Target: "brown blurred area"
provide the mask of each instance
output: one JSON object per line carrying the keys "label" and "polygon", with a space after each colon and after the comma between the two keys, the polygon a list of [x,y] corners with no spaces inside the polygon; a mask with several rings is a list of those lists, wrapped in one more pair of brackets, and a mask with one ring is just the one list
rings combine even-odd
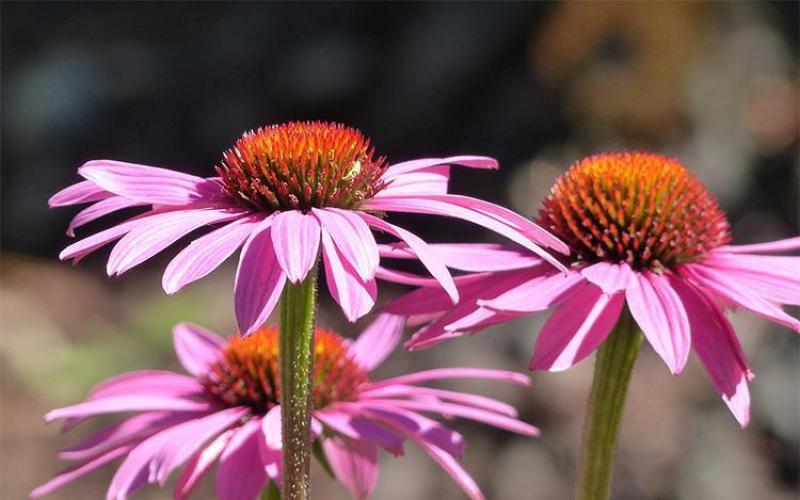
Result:
{"label": "brown blurred area", "polygon": [[[380,4],[58,4],[5,2],[2,7],[2,256],[0,260],[0,498],[19,499],[61,469],[55,453],[102,423],[85,424],[67,437],[41,420],[47,409],[76,402],[99,380],[130,369],[180,369],[172,354],[170,331],[175,323],[188,320],[225,334],[232,331],[233,262],[173,297],[163,295],[159,276],[174,249],[113,281],[104,276],[104,251],[73,267],[56,259],[71,210],[46,211],[46,197],[74,180],[74,168],[87,159],[103,157],[168,166],[207,176],[222,149],[244,128],[294,118],[329,118],[359,125],[390,161],[430,155],[487,154],[501,159],[501,172],[454,172],[454,190],[502,202],[531,216],[557,175],[578,157],[595,152],[629,148],[654,150],[677,156],[717,195],[740,244],[798,235],[798,127],[798,4],[786,2],[627,2]],[[751,426],[740,431],[694,357],[683,374],[674,378],[646,345],[636,366],[626,410],[613,485],[614,499],[795,499],[800,493],[800,342],[795,334],[745,312],[730,315],[754,372]],[[533,373],[531,389],[458,382],[449,386],[491,394],[516,405],[524,418],[542,429],[542,437],[533,441],[460,420],[451,424],[469,440],[464,462],[490,499],[570,499],[593,358],[562,374]],[[382,377],[435,366],[481,366],[524,371],[544,315],[506,324],[479,335],[413,354],[399,351],[377,372]],[[456,485],[411,444],[402,460],[383,455],[377,499],[463,498]],[[432,241],[484,240],[473,228],[415,219],[409,222]],[[65,487],[50,498],[102,498],[113,470],[108,468]],[[354,336],[369,320],[350,326],[323,296],[320,323]],[[316,498],[344,498],[344,489],[316,470]],[[171,489],[147,488],[137,498],[169,498]],[[379,298],[382,303],[403,290],[382,285]],[[197,498],[213,497],[208,483]]]}

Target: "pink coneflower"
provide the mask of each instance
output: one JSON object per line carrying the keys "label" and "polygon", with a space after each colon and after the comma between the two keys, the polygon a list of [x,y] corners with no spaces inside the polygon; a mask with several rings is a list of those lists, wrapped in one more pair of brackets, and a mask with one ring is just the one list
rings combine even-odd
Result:
{"label": "pink coneflower", "polygon": [[[32,493],[37,498],[115,460],[124,458],[113,477],[106,498],[123,499],[149,483],[163,486],[172,472],[183,467],[175,488],[174,498],[187,498],[216,462],[216,496],[223,500],[253,500],[270,482],[281,482],[281,414],[279,405],[278,334],[275,328],[260,328],[247,337],[234,336],[227,341],[197,326],[182,324],[174,329],[175,352],[189,376],[167,371],[134,371],[101,383],[81,404],[53,410],[45,416],[47,421],[64,419],[67,430],[92,416],[132,411],[133,415],[92,435],[80,443],[60,453],[61,458],[78,463]],[[333,472],[356,499],[369,497],[378,479],[377,448],[382,448],[399,457],[406,439],[415,443],[446,471],[471,498],[482,498],[479,488],[459,463],[465,444],[461,435],[421,413],[467,418],[524,435],[537,436],[539,430],[517,419],[515,409],[504,403],[487,397],[416,385],[424,382],[464,377],[528,385],[528,377],[514,372],[473,368],[441,368],[372,381],[369,374],[397,347],[405,322],[398,316],[382,315],[353,342],[323,329],[316,330],[314,351],[312,439],[320,446]]]}
{"label": "pink coneflower", "polygon": [[376,299],[375,275],[380,256],[371,230],[381,231],[404,242],[455,302],[459,294],[445,265],[418,236],[381,218],[385,212],[423,213],[467,220],[501,234],[547,260],[553,260],[538,244],[566,253],[566,246],[539,226],[506,209],[481,200],[447,193],[450,164],[482,169],[497,169],[497,161],[479,155],[415,160],[389,166],[383,157],[376,157],[368,139],[358,131],[338,124],[317,122],[294,122],[246,132],[224,155],[216,170],[219,177],[203,178],[160,168],[108,160],[89,161],[77,170],[86,179],[59,192],[49,200],[52,207],[94,202],[74,217],[67,232],[123,208],[147,207],[143,214],[69,245],[59,257],[75,261],[118,238],[107,262],[108,275],[118,275],[139,264],[201,227],[214,226],[214,230],[192,241],[169,264],[163,276],[163,288],[169,295],[211,272],[243,245],[235,285],[235,309],[240,331],[248,333],[263,323],[273,309],[287,280],[300,284],[316,263],[321,246],[329,290],[351,322],[370,311]]}
{"label": "pink coneflower", "polygon": [[[800,304],[800,257],[769,255],[800,248],[800,238],[743,246],[730,245],[729,225],[712,195],[675,159],[647,153],[616,153],[591,156],[575,164],[558,180],[541,208],[538,222],[570,245],[569,273],[560,273],[527,251],[491,245],[444,245],[433,250],[452,267],[479,273],[456,278],[462,301],[449,311],[439,290],[422,287],[386,307],[389,312],[417,315],[430,322],[406,344],[411,348],[421,348],[515,318],[556,307],[539,335],[529,369],[564,371],[593,352],[609,335],[626,305],[647,340],[675,375],[681,372],[693,347],[726,404],[743,427],[749,422],[749,381],[753,377],[724,309],[740,307],[800,332],[800,321],[782,311],[781,304]],[[407,248],[387,247],[382,250],[384,256],[410,258]],[[429,284],[429,280],[406,278],[407,283]]]}

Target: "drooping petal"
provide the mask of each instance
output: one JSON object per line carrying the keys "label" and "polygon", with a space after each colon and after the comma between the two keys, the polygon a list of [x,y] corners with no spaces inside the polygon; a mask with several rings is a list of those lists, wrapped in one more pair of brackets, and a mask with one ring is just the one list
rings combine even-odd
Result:
{"label": "drooping petal", "polygon": [[377,245],[371,232],[366,224],[358,217],[346,211],[333,209],[312,209],[312,212],[336,246],[344,261],[356,271],[364,282],[373,279],[379,260]]}
{"label": "drooping petal", "polygon": [[591,283],[599,287],[605,293],[610,295],[627,289],[628,287],[636,284],[634,272],[627,263],[623,262],[619,263],[601,262],[587,266],[581,270],[581,274]]}
{"label": "drooping petal", "polygon": [[560,306],[544,325],[537,339],[534,355],[528,369],[535,370],[562,371],[572,366],[583,359],[596,349],[606,338],[618,319],[624,303],[624,295],[620,293],[608,295],[595,286],[586,286]]}
{"label": "drooping petal", "polygon": [[87,462],[78,465],[72,468],[63,471],[46,483],[34,489],[30,494],[30,498],[38,498],[49,494],[61,487],[95,470],[100,468],[130,452],[135,445],[129,444],[115,448],[100,455]]}
{"label": "drooping petal", "polygon": [[261,221],[260,217],[252,216],[236,220],[194,240],[186,247],[178,253],[168,265],[162,277],[162,287],[167,294],[173,294],[192,282],[204,277],[217,268],[241,246]]}
{"label": "drooping petal", "polygon": [[387,186],[376,194],[377,197],[384,196],[406,195],[423,194],[446,194],[448,189],[448,184],[450,173],[450,165],[437,165],[419,169],[408,173],[397,175],[387,180],[385,174],[383,179],[388,181]]}
{"label": "drooping petal", "polygon": [[695,264],[688,264],[681,267],[681,272],[705,292],[711,293],[728,301],[751,311],[767,319],[786,326],[800,333],[800,321],[784,312],[780,306],[741,285],[736,279],[725,273],[707,266]]}
{"label": "drooping petal", "polygon": [[216,495],[219,500],[251,500],[256,499],[267,482],[267,475],[260,457],[259,446],[261,421],[255,418],[245,423],[233,436],[227,446],[220,460],[216,476]]}
{"label": "drooping petal", "polygon": [[45,420],[49,422],[65,418],[93,416],[103,414],[136,411],[172,411],[201,412],[209,410],[211,406],[209,402],[159,396],[118,396],[86,401],[75,405],[52,410],[45,415]]}
{"label": "drooping petal", "polygon": [[[407,196],[377,197],[364,202],[361,208],[367,210],[388,211],[430,214],[461,219],[487,228],[523,246],[561,270],[566,270],[562,264],[534,242],[545,241],[547,245],[556,244],[559,251],[567,248],[561,242],[545,231],[526,219],[516,214],[512,217],[496,206],[476,199],[451,195],[420,195],[415,197]],[[503,216],[485,213],[489,206],[496,208]],[[525,222],[523,227],[518,226],[519,219]],[[513,218],[513,223],[509,218]]]}
{"label": "drooping petal", "polygon": [[585,278],[578,272],[572,271],[566,274],[559,273],[553,274],[536,274],[530,280],[507,291],[491,299],[482,299],[478,301],[478,305],[498,311],[517,312],[537,312],[559,304],[565,300],[578,289],[586,285]]}
{"label": "drooping petal", "polygon": [[63,249],[59,255],[59,260],[67,260],[71,259],[76,262],[92,252],[111,242],[120,238],[134,229],[140,226],[152,227],[149,225],[159,220],[154,218],[158,215],[165,212],[153,210],[127,220],[119,224],[77,241]]}
{"label": "drooping petal", "polygon": [[488,157],[469,155],[456,156],[443,158],[416,159],[391,165],[387,168],[382,177],[383,180],[389,180],[394,179],[408,173],[423,170],[442,165],[456,165],[479,169],[495,169],[500,168],[497,160]]}
{"label": "drooping petal", "polygon": [[223,339],[212,332],[196,325],[188,323],[182,323],[173,328],[173,337],[175,352],[181,364],[186,371],[198,378],[206,376],[211,365],[218,360],[225,343]]}
{"label": "drooping petal", "polygon": [[176,483],[174,491],[174,496],[175,500],[188,500],[194,489],[221,455],[235,430],[229,430],[221,434],[208,445],[198,452],[184,468]]}
{"label": "drooping petal", "polygon": [[242,251],[236,275],[234,296],[236,317],[240,332],[246,335],[259,327],[266,321],[280,298],[286,279],[286,275],[277,262],[270,232],[271,219],[265,219],[251,234]]}
{"label": "drooping petal", "polygon": [[377,483],[378,477],[377,446],[367,442],[337,437],[331,437],[323,441],[323,447],[329,462],[336,476],[345,486],[355,500],[365,500],[371,495]]}
{"label": "drooping petal", "polygon": [[323,257],[328,288],[333,298],[341,307],[347,319],[352,323],[370,311],[374,305],[377,294],[377,288],[374,280],[364,282],[356,271],[345,261],[325,228],[323,227],[322,235]]}
{"label": "drooping petal", "polygon": [[404,439],[396,433],[370,421],[357,416],[336,410],[336,403],[330,407],[322,410],[316,411],[315,415],[324,425],[341,434],[355,440],[366,440],[385,449],[396,456],[402,456]]}
{"label": "drooping petal", "polygon": [[773,241],[755,244],[741,245],[735,245],[720,247],[716,251],[732,253],[776,253],[800,249],[800,236]]}
{"label": "drooping petal", "polygon": [[111,213],[127,208],[146,205],[145,203],[140,202],[117,196],[112,196],[96,202],[80,211],[75,216],[70,223],[67,229],[66,234],[71,237],[74,236],[74,230],[86,224]]}
{"label": "drooping petal", "polygon": [[769,300],[783,304],[800,305],[800,257],[788,256],[771,256],[732,254],[726,254],[715,252],[705,258],[700,266],[714,268],[741,282],[754,292],[763,296]]}
{"label": "drooping petal", "polygon": [[220,201],[224,200],[221,184],[215,181],[162,168],[128,163],[110,160],[92,160],[78,169],[78,173],[101,188],[120,196],[147,203],[161,205],[183,205],[199,201]]}
{"label": "drooping petal", "polygon": [[692,345],[710,377],[715,388],[742,427],[748,425],[750,412],[750,399],[748,383],[752,376],[732,327],[718,306],[713,303],[692,287],[678,279],[673,280],[673,286],[684,304],[692,329]]}
{"label": "drooping petal", "polygon": [[498,400],[478,395],[435,388],[398,384],[376,388],[368,387],[360,392],[363,397],[383,399],[388,398],[410,398],[429,397],[445,401],[449,401],[482,409],[510,417],[517,417],[518,413],[514,407]]}
{"label": "drooping petal", "polygon": [[69,186],[56,193],[47,201],[50,208],[60,207],[99,201],[113,196],[113,193],[109,192],[90,181],[84,180]]}
{"label": "drooping petal", "polygon": [[626,291],[626,300],[632,315],[641,329],[645,337],[673,374],[678,375],[685,366],[691,346],[690,326],[683,304],[666,277],[648,273],[635,273],[636,286],[630,286]]}
{"label": "drooping petal", "polygon": [[196,379],[180,374],[163,370],[139,370],[126,373],[110,378],[94,387],[87,398],[89,400],[111,397],[130,396],[140,395],[149,396],[184,397],[197,397],[203,394],[203,386]]}
{"label": "drooping petal", "polygon": [[371,383],[370,388],[384,387],[388,385],[403,384],[415,384],[435,380],[442,380],[456,378],[472,378],[490,380],[498,380],[527,386],[530,384],[530,380],[526,375],[512,371],[476,368],[446,368],[442,369],[435,369],[422,371],[385,379]]}
{"label": "drooping petal", "polygon": [[394,350],[399,343],[405,326],[405,317],[385,313],[380,315],[363,331],[355,342],[348,348],[353,359],[367,371],[371,371],[386,359]]}
{"label": "drooping petal", "polygon": [[111,253],[107,265],[107,271],[110,276],[118,275],[143,262],[196,229],[210,224],[231,221],[244,216],[246,212],[239,209],[204,209],[200,210],[183,210],[168,212],[151,216],[148,220],[148,224],[135,227],[116,244]]}
{"label": "drooping petal", "polygon": [[304,214],[299,211],[292,210],[278,213],[275,217],[272,229],[272,237],[277,261],[286,274],[290,282],[297,284],[303,281],[316,262],[319,254],[320,232],[320,225],[316,218],[309,214]]}
{"label": "drooping petal", "polygon": [[264,440],[268,447],[274,450],[282,450],[282,420],[281,409],[279,405],[275,405],[266,413],[261,422],[261,430]]}

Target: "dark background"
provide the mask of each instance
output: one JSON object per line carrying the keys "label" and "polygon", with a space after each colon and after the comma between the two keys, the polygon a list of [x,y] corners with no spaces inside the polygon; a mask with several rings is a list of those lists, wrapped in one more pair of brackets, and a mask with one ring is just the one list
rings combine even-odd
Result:
{"label": "dark background", "polygon": [[[70,441],[38,422],[47,408],[72,402],[103,377],[127,369],[173,366],[167,332],[173,323],[187,319],[226,331],[231,327],[230,271],[170,299],[160,295],[158,274],[172,251],[113,283],[103,277],[103,251],[75,269],[56,261],[72,209],[48,210],[45,201],[55,191],[77,180],[75,169],[88,159],[107,158],[161,166],[208,176],[223,152],[244,130],[291,119],[335,120],[360,128],[390,161],[468,153],[495,156],[503,165],[499,172],[455,171],[452,191],[491,199],[531,215],[557,175],[582,155],[612,149],[648,149],[677,156],[708,185],[728,214],[737,242],[763,241],[798,234],[798,2],[519,3],[148,3],[2,2],[1,20],[2,310],[2,497],[19,498],[58,469],[54,450]],[[798,341],[791,333],[741,313],[733,318],[755,370],[753,424],[740,432],[697,365],[675,380],[647,351],[634,378],[615,486],[617,498],[796,498],[798,489]],[[491,498],[568,498],[591,362],[562,375],[534,375],[534,391],[507,395],[545,434],[536,444],[459,423],[470,443],[465,464]],[[387,373],[447,363],[524,369],[542,318],[534,318],[416,355],[400,354]],[[411,452],[403,461],[385,460],[377,498],[415,498],[423,495],[459,498],[459,491],[422,456]],[[418,217],[414,227],[432,240],[484,239],[471,227]],[[64,495],[99,496],[109,477],[99,473],[62,491]],[[322,318],[352,334],[331,309]],[[150,489],[148,494],[158,499],[168,493]],[[329,496],[342,494],[331,485]]]}

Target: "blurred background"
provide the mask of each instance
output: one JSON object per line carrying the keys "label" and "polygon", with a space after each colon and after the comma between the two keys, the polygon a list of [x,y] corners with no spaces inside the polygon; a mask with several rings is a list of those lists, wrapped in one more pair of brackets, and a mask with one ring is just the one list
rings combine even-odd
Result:
{"label": "blurred background", "polygon": [[[500,172],[455,171],[452,190],[497,201],[531,216],[557,175],[582,155],[613,149],[642,148],[676,155],[717,194],[739,244],[798,235],[798,2],[696,2],[637,3],[72,3],[2,2],[2,301],[0,445],[0,498],[17,499],[61,469],[55,451],[78,440],[42,423],[42,415],[52,407],[78,402],[96,382],[127,369],[178,368],[172,354],[170,331],[175,322],[190,320],[221,332],[232,332],[232,265],[169,299],[161,291],[160,274],[173,249],[114,281],[105,278],[103,250],[74,268],[57,260],[58,251],[69,242],[63,231],[75,210],[48,211],[45,201],[53,192],[77,180],[75,169],[89,159],[107,158],[168,167],[207,177],[222,153],[245,129],[295,119],[332,119],[361,128],[392,163],[417,157],[476,153],[499,158]],[[613,489],[615,499],[797,499],[800,437],[800,339],[789,331],[745,313],[731,316],[757,378],[752,385],[753,414],[749,428],[742,432],[717,396],[696,359],[675,379],[646,346],[637,365],[624,419]],[[490,498],[570,499],[593,361],[588,360],[564,374],[534,374],[532,390],[482,384],[476,388],[518,405],[524,418],[542,428],[544,437],[532,441],[457,420],[453,425],[470,441],[464,463]],[[508,324],[419,354],[397,353],[381,370],[380,377],[446,364],[524,370],[544,316]],[[460,490],[422,453],[410,446],[403,460],[384,456],[377,499],[462,498]],[[419,218],[410,222],[431,241],[486,240],[474,227]],[[108,468],[62,489],[51,498],[101,498],[112,473]],[[348,325],[324,298],[320,322],[352,335],[367,323]],[[344,489],[317,472],[316,498],[344,498]],[[147,489],[138,498],[167,498],[171,490]],[[381,302],[403,291],[381,286]],[[211,498],[208,483],[197,498]]]}

